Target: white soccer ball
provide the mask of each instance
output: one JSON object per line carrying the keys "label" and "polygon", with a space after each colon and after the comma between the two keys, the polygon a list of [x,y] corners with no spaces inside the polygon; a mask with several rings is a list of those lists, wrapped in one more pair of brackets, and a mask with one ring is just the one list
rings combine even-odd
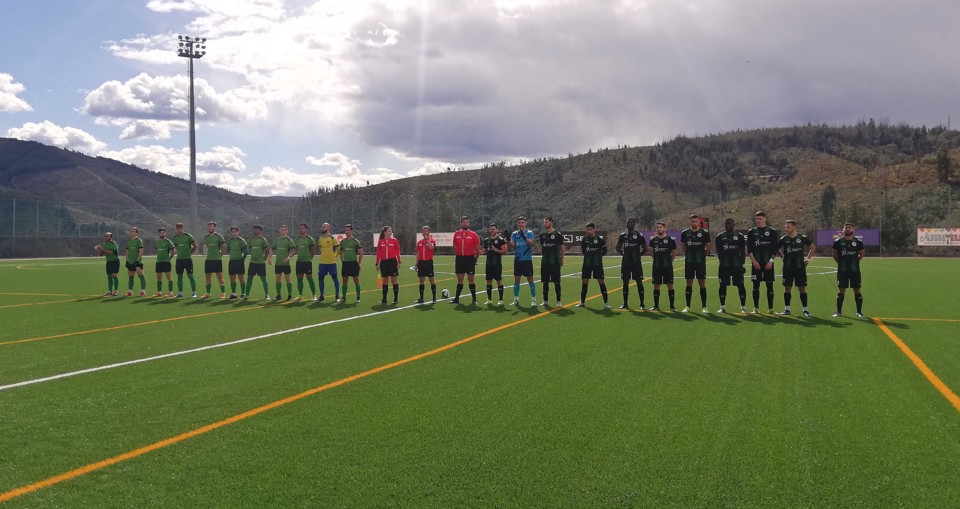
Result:
{"label": "white soccer ball", "polygon": [[442,289],[441,294],[443,298],[449,298],[450,296],[450,291],[447,289]]}

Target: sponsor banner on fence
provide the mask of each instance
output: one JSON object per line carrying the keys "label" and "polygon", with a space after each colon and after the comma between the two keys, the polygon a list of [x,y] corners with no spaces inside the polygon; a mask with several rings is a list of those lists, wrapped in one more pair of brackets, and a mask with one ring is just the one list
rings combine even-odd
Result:
{"label": "sponsor banner on fence", "polygon": [[[680,243],[681,230],[666,230],[665,232],[667,236],[673,237],[679,248]],[[656,230],[652,231],[641,231],[648,244],[650,239],[656,235]],[[716,235],[711,231],[711,242],[715,239]]]}
{"label": "sponsor banner on fence", "polygon": [[[437,247],[453,247],[453,238],[454,232],[430,232],[436,243]],[[379,232],[372,234],[372,246],[377,247],[379,236]],[[416,237],[418,241],[423,237],[418,230]],[[482,239],[484,235],[478,232]]]}
{"label": "sponsor banner on fence", "polygon": [[960,228],[917,228],[917,242],[918,246],[960,246]]}
{"label": "sponsor banner on fence", "polygon": [[[819,247],[828,247],[833,245],[834,241],[843,236],[842,228],[838,230],[828,229],[819,229],[817,231],[815,244]],[[880,246],[880,230],[876,229],[855,229],[854,236],[862,241],[865,246]]]}
{"label": "sponsor banner on fence", "polygon": [[[579,247],[584,237],[587,237],[587,231],[573,230],[571,231],[560,231],[564,239],[564,243],[565,247]],[[615,238],[612,245],[609,240],[605,231],[597,231],[596,234],[601,237],[607,240],[608,249],[612,249],[616,242]],[[539,234],[537,233],[536,239],[539,241]]]}

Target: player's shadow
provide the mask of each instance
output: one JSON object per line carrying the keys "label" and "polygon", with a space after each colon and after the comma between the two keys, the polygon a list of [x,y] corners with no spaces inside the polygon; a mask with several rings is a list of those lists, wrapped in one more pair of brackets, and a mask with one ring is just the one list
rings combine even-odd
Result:
{"label": "player's shadow", "polygon": [[158,305],[173,305],[177,303],[183,299],[165,298],[161,299],[157,298],[159,299],[154,299],[149,302],[149,305],[153,306]]}
{"label": "player's shadow", "polygon": [[706,314],[701,317],[706,320],[717,323],[722,323],[728,325],[739,325],[741,321],[737,319],[726,314]]}
{"label": "player's shadow", "polygon": [[680,321],[691,322],[699,319],[697,316],[689,313],[684,313],[669,311],[661,311],[657,312],[650,312],[643,315],[648,316],[652,319],[657,320],[676,320]]}
{"label": "player's shadow", "polygon": [[[891,322],[883,320],[881,320],[883,324],[889,328],[896,329],[907,330],[911,329],[910,325],[900,322],[895,321]],[[873,323],[877,323],[872,321],[871,321]]]}
{"label": "player's shadow", "polygon": [[607,308],[599,308],[583,307],[585,308],[578,308],[604,317],[612,317],[618,314],[611,309]]}
{"label": "player's shadow", "polygon": [[833,320],[829,320],[813,316],[809,317],[805,317],[792,315],[788,317],[781,317],[780,322],[789,325],[805,327],[809,328],[814,327],[821,327],[844,328],[849,327],[850,323],[848,322]]}

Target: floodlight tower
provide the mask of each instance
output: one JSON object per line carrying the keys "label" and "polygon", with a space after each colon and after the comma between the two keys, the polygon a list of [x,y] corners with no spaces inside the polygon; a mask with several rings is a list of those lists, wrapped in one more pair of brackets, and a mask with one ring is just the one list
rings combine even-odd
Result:
{"label": "floodlight tower", "polygon": [[191,183],[190,190],[190,228],[196,231],[199,222],[198,215],[198,202],[196,168],[195,114],[194,93],[194,60],[201,58],[206,54],[205,47],[206,38],[178,35],[178,56],[188,58],[189,90],[189,133],[190,155],[190,179]]}

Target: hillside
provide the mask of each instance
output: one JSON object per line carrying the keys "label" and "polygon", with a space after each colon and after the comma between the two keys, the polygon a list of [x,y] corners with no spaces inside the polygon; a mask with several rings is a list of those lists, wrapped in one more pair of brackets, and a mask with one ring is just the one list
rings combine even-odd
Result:
{"label": "hillside", "polygon": [[[351,222],[364,240],[382,225],[391,224],[407,250],[411,249],[420,225],[429,224],[438,232],[456,229],[460,215],[471,215],[474,229],[481,230],[491,222],[510,227],[518,215],[526,215],[536,227],[546,214],[555,217],[560,230],[578,230],[591,220],[602,230],[620,230],[627,216],[637,217],[642,228],[652,228],[654,220],[665,219],[672,228],[683,228],[691,212],[710,216],[714,231],[726,216],[748,226],[756,209],[765,209],[776,227],[789,218],[799,220],[803,231],[836,226],[849,219],[862,227],[883,227],[884,244],[895,251],[909,248],[917,226],[957,226],[960,222],[954,161],[960,161],[960,133],[952,130],[870,122],[847,126],[812,125],[733,132],[696,138],[682,136],[653,146],[606,148],[581,154],[531,160],[514,166],[496,162],[475,170],[452,171],[358,188],[319,189],[302,198],[257,198],[200,185],[201,217],[245,225],[257,220],[271,229],[281,222],[332,223],[336,229]],[[25,219],[17,213],[16,237],[94,238],[104,229],[172,223],[188,209],[188,181],[114,161],[18,140],[0,139],[0,239],[11,237],[9,198],[50,201]],[[35,247],[18,239],[17,257],[37,252]],[[0,256],[13,256],[11,249],[0,241]],[[66,245],[64,255],[81,248]]]}

